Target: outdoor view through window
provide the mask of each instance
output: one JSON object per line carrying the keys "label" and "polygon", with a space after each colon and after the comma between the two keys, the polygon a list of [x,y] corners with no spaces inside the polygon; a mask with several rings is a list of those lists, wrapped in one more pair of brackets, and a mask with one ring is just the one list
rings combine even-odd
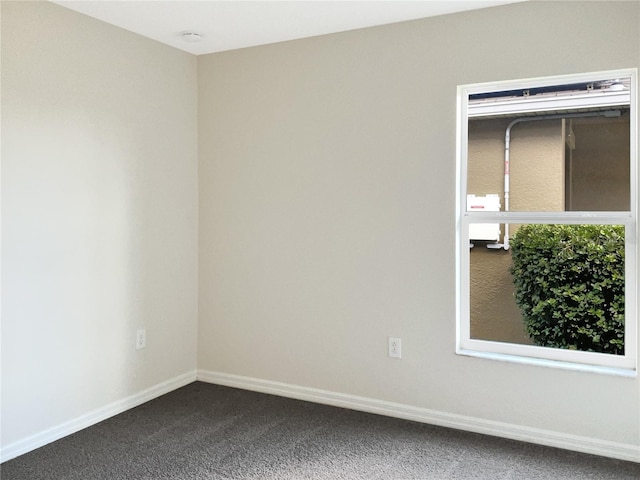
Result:
{"label": "outdoor view through window", "polygon": [[481,351],[607,366],[634,367],[636,319],[628,310],[635,311],[635,276],[636,183],[634,125],[635,71],[619,71],[581,76],[461,87],[461,137],[459,233],[460,259],[459,350]]}

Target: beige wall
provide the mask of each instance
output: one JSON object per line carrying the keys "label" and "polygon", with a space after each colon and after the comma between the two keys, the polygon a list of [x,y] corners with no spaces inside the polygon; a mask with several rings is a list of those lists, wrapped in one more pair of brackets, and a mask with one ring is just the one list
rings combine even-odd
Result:
{"label": "beige wall", "polygon": [[[200,369],[356,395],[485,420],[613,442],[635,453],[640,443],[639,380],[478,359],[455,355],[455,169],[456,85],[469,83],[634,67],[640,57],[638,2],[526,2],[514,5],[199,57],[200,311],[198,360]],[[386,336],[402,337],[403,359],[387,358]]]}
{"label": "beige wall", "polygon": [[[181,52],[47,2],[2,2],[2,413],[2,453],[23,451],[117,410],[129,397],[187,374],[195,378],[197,310],[197,122],[196,57]],[[147,328],[147,348],[135,350],[135,334],[138,327]]]}

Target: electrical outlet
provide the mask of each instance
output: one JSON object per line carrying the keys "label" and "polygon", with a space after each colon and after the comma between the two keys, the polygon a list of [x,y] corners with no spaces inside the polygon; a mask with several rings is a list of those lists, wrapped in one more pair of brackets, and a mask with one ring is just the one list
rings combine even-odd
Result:
{"label": "electrical outlet", "polygon": [[145,348],[146,344],[146,330],[143,328],[141,328],[137,330],[136,337],[136,349],[140,349]]}
{"label": "electrical outlet", "polygon": [[394,358],[401,359],[401,339],[393,337],[388,337],[388,356]]}

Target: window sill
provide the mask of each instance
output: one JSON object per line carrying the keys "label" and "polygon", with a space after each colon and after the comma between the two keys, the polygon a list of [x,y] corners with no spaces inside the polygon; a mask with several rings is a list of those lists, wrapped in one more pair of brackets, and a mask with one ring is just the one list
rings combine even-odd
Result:
{"label": "window sill", "polygon": [[552,368],[568,370],[596,374],[633,378],[637,378],[637,370],[628,368],[611,367],[545,359],[528,357],[516,355],[491,352],[486,352],[464,349],[458,349],[455,354],[466,356],[497,361]]}

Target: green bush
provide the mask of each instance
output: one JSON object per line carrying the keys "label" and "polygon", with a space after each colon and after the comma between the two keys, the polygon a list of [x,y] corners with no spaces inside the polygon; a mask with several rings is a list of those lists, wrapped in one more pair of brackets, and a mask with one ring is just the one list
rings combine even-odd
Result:
{"label": "green bush", "polygon": [[604,225],[525,225],[518,229],[511,242],[513,266],[511,270],[515,287],[515,299],[522,313],[527,332],[536,345],[549,347],[616,354],[624,354],[624,227]]}

